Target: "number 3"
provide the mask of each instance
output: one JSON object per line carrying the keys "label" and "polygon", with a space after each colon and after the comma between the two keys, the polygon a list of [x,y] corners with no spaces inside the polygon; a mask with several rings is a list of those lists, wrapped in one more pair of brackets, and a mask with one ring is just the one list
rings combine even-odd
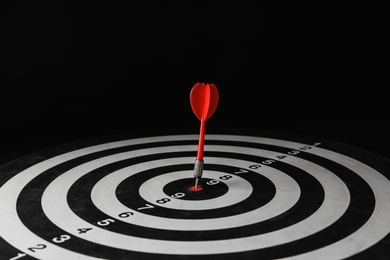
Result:
{"label": "number 3", "polygon": [[56,237],[52,239],[53,242],[58,243],[63,243],[65,241],[70,239],[72,237],[68,235],[61,235],[60,237]]}

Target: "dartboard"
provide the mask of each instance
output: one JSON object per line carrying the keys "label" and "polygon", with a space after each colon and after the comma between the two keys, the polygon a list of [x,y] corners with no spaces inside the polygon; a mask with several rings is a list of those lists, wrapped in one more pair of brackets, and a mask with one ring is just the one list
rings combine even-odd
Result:
{"label": "dartboard", "polygon": [[0,168],[0,239],[1,259],[269,259],[381,259],[389,256],[390,208],[390,161],[372,152],[337,141],[283,133],[265,133],[254,131],[216,131],[206,132],[204,151],[204,171],[197,190],[190,189],[194,184],[193,170],[199,136],[195,133],[156,133],[122,134],[97,137],[87,140],[71,142],[41,150],[7,163]]}

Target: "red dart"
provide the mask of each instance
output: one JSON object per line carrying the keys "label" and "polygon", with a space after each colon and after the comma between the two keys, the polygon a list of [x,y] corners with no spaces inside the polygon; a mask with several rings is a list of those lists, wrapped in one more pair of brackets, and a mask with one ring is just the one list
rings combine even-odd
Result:
{"label": "red dart", "polygon": [[196,178],[195,185],[195,190],[197,190],[198,183],[199,179],[202,176],[203,168],[204,140],[205,136],[205,126],[206,122],[214,113],[217,107],[219,99],[219,93],[217,87],[213,84],[196,83],[193,87],[190,94],[190,101],[193,112],[200,121],[201,122],[199,139],[197,156],[195,161],[194,176]]}

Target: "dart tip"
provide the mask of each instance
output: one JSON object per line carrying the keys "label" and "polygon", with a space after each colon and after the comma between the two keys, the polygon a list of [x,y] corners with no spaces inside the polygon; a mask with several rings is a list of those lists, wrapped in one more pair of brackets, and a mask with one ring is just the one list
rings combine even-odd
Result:
{"label": "dart tip", "polygon": [[197,190],[199,181],[199,178],[195,178],[195,190]]}
{"label": "dart tip", "polygon": [[195,185],[190,187],[189,186],[189,190],[191,190],[193,192],[198,192],[203,190],[203,189],[200,185],[199,187],[199,182],[200,178],[195,178]]}
{"label": "dart tip", "polygon": [[195,185],[193,187],[193,191],[197,191],[202,189],[201,188],[199,185],[198,187],[199,181],[203,173],[204,162],[205,161],[196,159],[195,162],[194,171]]}

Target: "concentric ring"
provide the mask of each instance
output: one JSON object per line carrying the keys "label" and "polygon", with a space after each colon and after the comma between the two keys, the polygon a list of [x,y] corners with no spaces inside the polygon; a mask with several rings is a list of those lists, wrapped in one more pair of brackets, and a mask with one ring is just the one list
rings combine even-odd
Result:
{"label": "concentric ring", "polygon": [[[341,259],[362,252],[384,238],[390,232],[390,225],[386,219],[390,212],[389,197],[390,181],[374,168],[363,162],[338,152],[322,148],[320,144],[295,142],[264,137],[231,135],[209,135],[206,149],[207,163],[227,169],[239,169],[234,172],[226,172],[218,170],[209,170],[209,178],[224,182],[230,188],[226,194],[208,202],[177,200],[167,197],[161,188],[168,183],[191,171],[179,170],[155,176],[135,187],[140,193],[133,198],[144,204],[136,207],[129,203],[122,203],[117,188],[126,183],[133,185],[130,180],[139,174],[157,169],[193,164],[194,156],[182,156],[196,150],[196,135],[172,135],[125,140],[97,145],[63,153],[35,164],[17,173],[0,187],[0,213],[0,235],[21,251],[38,258],[57,255],[67,258],[88,259],[96,257],[109,257],[145,254],[152,257],[156,254],[191,257],[221,255],[235,257],[239,254],[250,256],[271,256],[276,258],[323,259]],[[251,176],[258,175],[272,183],[275,189],[271,197],[246,211],[203,219],[189,218],[169,218],[158,211],[202,211],[209,212],[230,207],[244,208],[252,193],[262,196],[256,187],[245,179],[245,175]],[[76,186],[100,172],[90,190],[90,206],[97,212],[87,219],[79,217],[86,213],[68,198],[70,193],[75,196]],[[362,205],[369,213],[357,215],[354,231],[340,232],[336,240],[329,240],[325,234],[347,222],[346,217],[356,212],[356,205],[361,202],[359,191],[366,196],[368,203]],[[35,204],[40,201],[42,205],[36,218],[23,211],[20,202]],[[322,202],[311,211],[302,212],[304,202],[313,194],[318,194],[312,200]],[[178,241],[168,238],[169,233],[182,237],[195,231],[200,233],[199,237]],[[148,230],[155,234],[162,232],[154,238],[137,234],[141,230]],[[93,252],[85,253],[77,243],[91,246]],[[226,230],[240,232],[229,237]],[[37,225],[39,216],[43,222],[42,227]],[[32,190],[41,190],[36,196],[32,195]],[[272,229],[263,229],[267,224],[272,224]],[[231,176],[224,181],[221,176]],[[314,189],[307,188],[310,182]],[[121,227],[129,230],[120,232]],[[23,239],[16,235],[23,234]]]}

